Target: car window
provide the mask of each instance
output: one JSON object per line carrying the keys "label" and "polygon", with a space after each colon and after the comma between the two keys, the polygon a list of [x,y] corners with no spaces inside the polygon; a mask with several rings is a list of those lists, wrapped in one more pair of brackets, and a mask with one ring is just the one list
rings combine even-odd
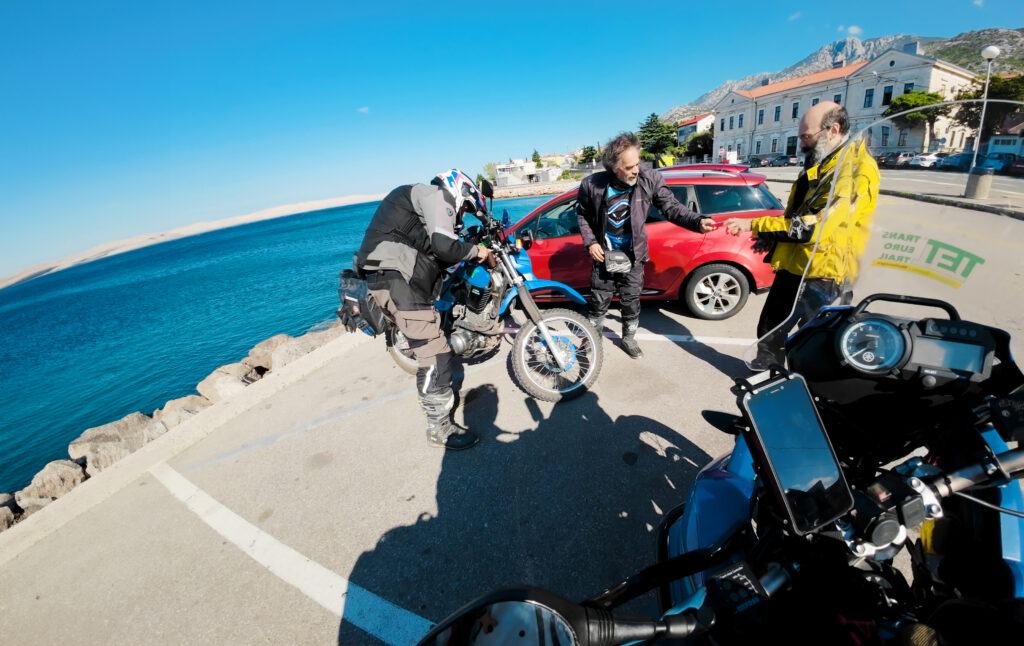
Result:
{"label": "car window", "polygon": [[576,214],[576,198],[572,198],[566,201],[557,204],[539,215],[534,222],[526,226],[534,230],[536,239],[547,239],[579,234],[578,220]]}
{"label": "car window", "polygon": [[711,215],[722,213],[781,208],[778,203],[766,189],[762,192],[760,186],[755,187],[747,186],[731,186],[695,185],[701,213]]}
{"label": "car window", "polygon": [[[670,190],[678,201],[689,208],[691,199],[687,186],[669,186]],[[662,222],[667,220],[657,207],[652,206],[649,211],[647,219],[647,223]]]}

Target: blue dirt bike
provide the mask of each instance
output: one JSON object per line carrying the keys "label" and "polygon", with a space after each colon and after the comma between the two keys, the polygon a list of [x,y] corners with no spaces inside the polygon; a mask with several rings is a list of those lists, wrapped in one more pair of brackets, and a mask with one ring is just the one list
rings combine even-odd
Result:
{"label": "blue dirt bike", "polygon": [[[565,308],[539,308],[532,294],[540,292],[557,292],[581,306],[587,302],[576,290],[560,282],[535,278],[528,252],[532,238],[513,239],[505,235],[508,217],[506,212],[501,222],[484,212],[478,215],[480,224],[468,227],[461,235],[464,240],[489,247],[497,260],[493,267],[465,261],[449,269],[434,307],[441,313],[441,326],[455,354],[469,360],[484,360],[498,353],[503,339],[511,342],[510,371],[515,382],[532,397],[553,402],[575,398],[596,384],[602,366],[603,352],[600,334],[583,315]],[[378,314],[361,327],[369,334],[384,334],[388,350],[397,365],[410,374],[416,374],[417,363],[403,334],[395,325]],[[340,297],[363,301],[363,309],[368,315],[376,308],[366,301],[365,285],[359,286],[360,282],[343,276]],[[487,198],[494,194],[489,182],[485,181],[480,188]]]}

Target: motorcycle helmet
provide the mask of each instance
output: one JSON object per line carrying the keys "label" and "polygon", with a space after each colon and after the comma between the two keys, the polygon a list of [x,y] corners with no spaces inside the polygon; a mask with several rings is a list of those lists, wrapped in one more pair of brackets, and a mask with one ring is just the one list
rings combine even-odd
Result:
{"label": "motorcycle helmet", "polygon": [[466,212],[473,213],[486,213],[486,204],[477,186],[468,176],[458,169],[452,169],[437,175],[431,180],[431,184],[439,186],[454,200],[454,206],[459,219]]}

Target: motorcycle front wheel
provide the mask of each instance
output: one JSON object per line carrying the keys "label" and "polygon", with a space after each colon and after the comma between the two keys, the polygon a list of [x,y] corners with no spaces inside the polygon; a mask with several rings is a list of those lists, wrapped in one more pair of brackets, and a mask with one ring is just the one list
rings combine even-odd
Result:
{"label": "motorcycle front wheel", "polygon": [[510,357],[513,378],[522,389],[536,399],[553,402],[571,399],[583,394],[596,382],[603,363],[603,350],[600,335],[584,316],[571,310],[558,308],[542,311],[542,321],[548,329],[556,351],[560,352],[565,359],[565,368],[561,367],[552,352],[553,348],[545,341],[537,324],[528,319],[515,337]]}

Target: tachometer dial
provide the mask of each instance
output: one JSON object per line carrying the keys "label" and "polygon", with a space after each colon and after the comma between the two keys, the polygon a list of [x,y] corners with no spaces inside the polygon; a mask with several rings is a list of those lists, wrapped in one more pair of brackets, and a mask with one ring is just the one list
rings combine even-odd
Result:
{"label": "tachometer dial", "polygon": [[890,370],[899,363],[906,350],[906,342],[902,333],[893,323],[882,319],[864,319],[851,324],[843,333],[840,340],[840,350],[843,358],[849,365],[864,372],[875,373]]}

